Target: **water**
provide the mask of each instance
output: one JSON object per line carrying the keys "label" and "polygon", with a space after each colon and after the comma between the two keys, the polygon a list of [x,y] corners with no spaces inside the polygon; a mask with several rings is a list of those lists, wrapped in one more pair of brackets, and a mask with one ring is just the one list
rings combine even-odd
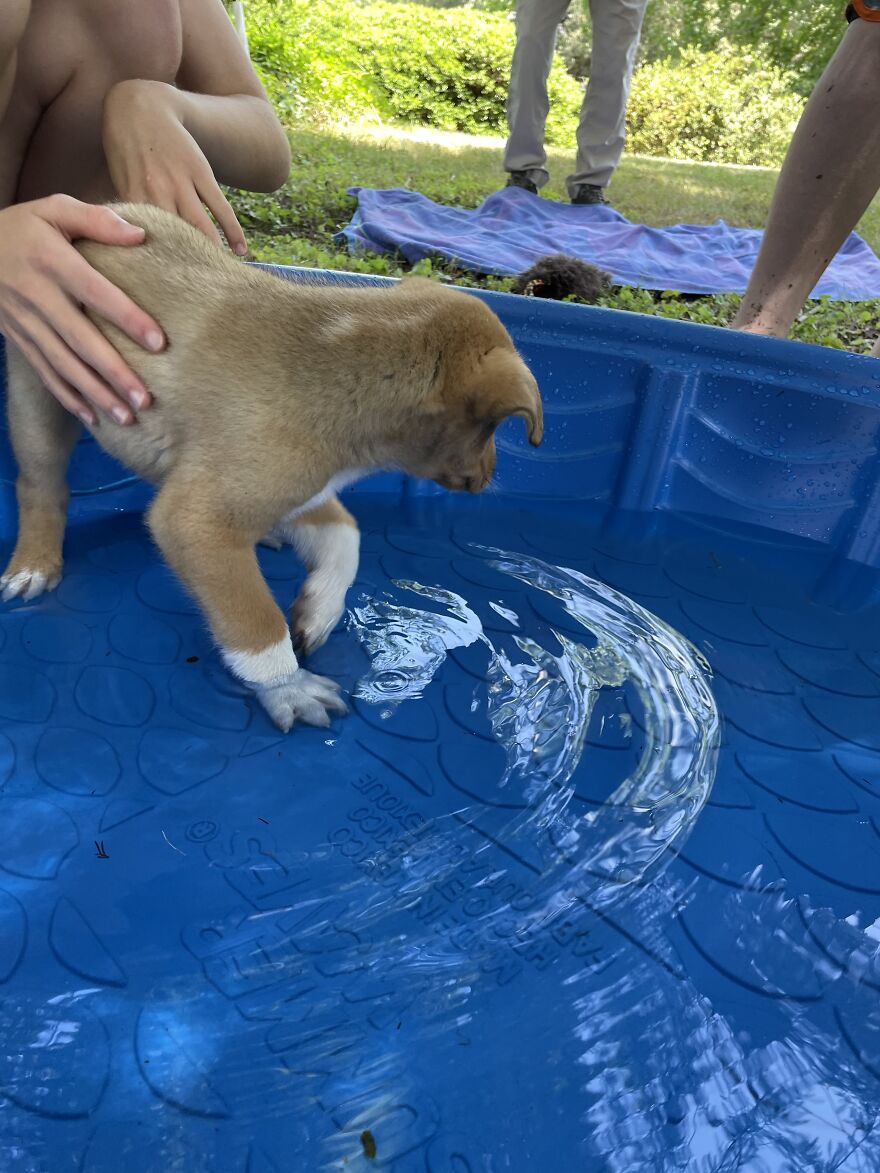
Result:
{"label": "water", "polygon": [[[349,624],[370,656],[370,669],[357,683],[354,695],[380,707],[422,697],[451,650],[482,644],[488,652],[484,689],[474,688],[470,713],[486,713],[495,743],[505,752],[506,764],[494,784],[525,811],[503,828],[506,846],[524,841],[539,853],[544,904],[536,918],[545,926],[566,915],[579,902],[606,909],[648,882],[664,859],[687,837],[712,788],[717,765],[720,717],[708,682],[709,664],[677,632],[621,593],[577,571],[474,544],[473,554],[487,558],[487,567],[557,600],[583,631],[582,642],[551,628],[554,650],[519,633],[525,621],[512,610],[490,600],[488,605],[515,630],[493,643],[475,612],[457,594],[411,582],[395,582],[398,592],[415,594],[439,605],[441,611],[427,611],[368,596],[353,608]],[[572,810],[573,776],[581,765],[597,702],[605,689],[620,696],[620,711],[614,714],[626,740],[633,741],[632,714],[624,710],[623,688],[630,685],[641,706],[642,742],[634,769],[593,813]]]}
{"label": "water", "polygon": [[[479,606],[470,590],[400,579],[383,596],[363,595],[348,620],[371,660],[355,691],[384,717],[425,697],[456,649],[480,649],[486,669],[468,710],[484,722],[505,760],[486,787],[509,812],[493,821],[493,844],[515,858],[531,860],[536,876],[525,911],[503,903],[474,918],[470,940],[488,944],[502,922],[509,937],[579,941],[583,966],[547,965],[558,981],[525,1014],[536,1017],[567,1007],[574,1046],[559,1048],[554,1094],[571,1097],[581,1129],[566,1146],[554,1121],[552,1144],[515,1167],[576,1167],[615,1170],[874,1169],[880,1166],[880,1142],[874,1135],[880,1097],[877,927],[872,924],[880,882],[880,827],[840,766],[850,753],[874,776],[878,681],[863,674],[879,667],[876,612],[846,616],[818,610],[805,589],[823,577],[822,559],[802,545],[770,553],[756,533],[734,539],[680,524],[647,543],[621,545],[570,520],[563,543],[579,555],[563,563],[466,540],[474,524],[452,522],[452,562],[464,583],[496,581],[501,597]],[[412,909],[431,884],[448,883],[484,851],[436,820],[432,835],[407,857],[408,878],[395,895]],[[468,963],[441,941],[411,933],[392,963],[397,972],[454,972]],[[822,834],[833,809],[844,851],[849,834],[869,872],[854,899],[851,873]],[[585,800],[583,781],[603,751],[628,757],[616,785]],[[723,721],[722,780],[701,849],[681,859],[716,782]],[[560,544],[527,525],[519,548]],[[468,1002],[490,997],[476,972],[468,978]],[[554,625],[541,594],[568,617],[567,631]],[[480,824],[480,809],[470,805],[455,812],[469,827]],[[655,611],[607,585],[616,577]],[[811,782],[798,793],[798,769],[807,768]],[[542,634],[531,635],[536,612],[547,621]],[[436,1015],[447,1024],[452,1008],[443,1002]],[[841,935],[835,952],[828,951],[828,933]],[[497,1111],[503,1116],[504,1090],[496,1086]],[[517,1035],[535,1034],[518,1016]],[[552,1113],[545,1098],[535,1123]],[[735,697],[726,723],[718,713]],[[525,605],[511,604],[511,585]]]}
{"label": "water", "polygon": [[[811,600],[829,571],[817,549],[680,521],[649,537],[574,508],[484,499],[401,506],[358,500],[364,556],[346,624],[314,659],[314,668],[344,681],[353,711],[330,732],[304,729],[282,739],[219,670],[197,615],[155,561],[136,519],[122,518],[73,533],[68,579],[57,597],[5,617],[9,672],[33,663],[55,691],[52,717],[24,710],[14,680],[0,679],[0,709],[12,754],[0,806],[0,1152],[10,1170],[296,1170],[385,1168],[400,1173],[832,1171],[880,1169],[880,721],[880,613],[876,606],[835,612]],[[291,552],[260,552],[278,599],[290,600]],[[101,676],[100,708],[88,682]],[[95,860],[96,835],[110,859]]]}

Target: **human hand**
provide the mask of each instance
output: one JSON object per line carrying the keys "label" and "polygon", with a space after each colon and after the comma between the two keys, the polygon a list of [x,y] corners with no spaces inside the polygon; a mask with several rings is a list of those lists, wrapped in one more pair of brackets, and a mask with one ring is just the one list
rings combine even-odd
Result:
{"label": "human hand", "polygon": [[115,325],[146,350],[160,351],[166,342],[156,322],[88,263],[70,242],[84,238],[107,244],[133,246],[143,241],[143,230],[127,223],[109,208],[87,204],[61,194],[0,209],[0,331],[15,343],[59,402],[88,425],[96,422],[96,409],[108,413],[120,424],[134,423],[134,410],[145,408],[150,402],[148,391],[111,344],[81,310],[85,306]]}
{"label": "human hand", "polygon": [[206,210],[211,212],[222,229],[231,248],[240,256],[248,252],[245,237],[232,208],[219,187],[210,164],[196,141],[184,126],[177,90],[166,83],[144,80],[128,80],[117,84],[110,90],[104,103],[103,144],[113,184],[121,199],[152,204],[178,215],[219,244],[222,239]]}

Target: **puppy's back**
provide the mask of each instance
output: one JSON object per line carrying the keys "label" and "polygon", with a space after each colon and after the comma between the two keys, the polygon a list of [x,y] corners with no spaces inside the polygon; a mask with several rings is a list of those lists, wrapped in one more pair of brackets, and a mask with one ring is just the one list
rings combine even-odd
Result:
{"label": "puppy's back", "polygon": [[101,445],[148,480],[159,481],[186,452],[220,469],[240,453],[260,451],[283,442],[288,429],[321,431],[324,413],[323,384],[338,375],[341,354],[333,342],[334,324],[368,310],[374,300],[359,290],[300,286],[240,261],[176,216],[147,205],[118,203],[112,206],[126,220],[146,230],[143,244],[126,248],[83,241],[76,245],[86,260],[161,324],[169,345],[159,354],[149,353],[108,322],[92,313],[88,314],[152,393],[153,408],[140,414],[137,426],[123,428],[102,419],[93,430]]}
{"label": "puppy's back", "polygon": [[90,264],[149,313],[160,319],[184,311],[195,314],[214,305],[243,274],[243,266],[189,224],[164,210],[146,205],[121,203],[112,205],[113,210],[129,222],[144,229],[145,237],[142,245],[130,247],[111,246],[87,240],[77,241],[76,247]]}
{"label": "puppy's back", "polygon": [[111,207],[127,221],[146,230],[143,244],[131,247],[110,246],[90,241],[78,241],[76,247],[90,264],[158,322],[168,338],[168,347],[156,355],[147,351],[106,320],[87,310],[90,317],[131,367],[143,379],[153,395],[154,407],[140,414],[137,426],[122,428],[101,418],[93,431],[101,445],[147,480],[160,481],[173,465],[194,419],[207,410],[203,400],[205,384],[193,377],[195,370],[211,368],[211,325],[228,317],[225,306],[241,282],[249,281],[245,267],[181,219],[153,206],[119,203]]}

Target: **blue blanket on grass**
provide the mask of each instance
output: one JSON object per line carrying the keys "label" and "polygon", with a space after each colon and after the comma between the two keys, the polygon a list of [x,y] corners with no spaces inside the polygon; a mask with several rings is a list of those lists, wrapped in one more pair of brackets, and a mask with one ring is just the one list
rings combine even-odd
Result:
{"label": "blue blanket on grass", "polygon": [[[424,258],[442,258],[468,270],[511,277],[527,269],[539,256],[564,252],[595,264],[611,273],[615,283],[688,293],[744,292],[761,240],[760,230],[731,227],[721,219],[710,225],[678,225],[657,229],[631,222],[614,209],[602,206],[575,206],[539,197],[518,188],[505,188],[490,195],[477,210],[442,206],[418,193],[402,189],[380,190],[356,187],[349,190],[359,202],[353,219],[337,236],[347,242],[350,251],[399,252],[412,264]],[[812,295],[859,301],[880,296],[880,261],[864,240],[853,232],[828,267]]]}

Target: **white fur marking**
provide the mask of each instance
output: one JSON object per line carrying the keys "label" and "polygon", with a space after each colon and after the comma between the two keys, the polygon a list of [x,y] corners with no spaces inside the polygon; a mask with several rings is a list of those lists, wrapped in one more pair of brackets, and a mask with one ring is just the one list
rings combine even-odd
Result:
{"label": "white fur marking", "polygon": [[336,625],[344,612],[346,595],[356,575],[359,561],[359,531],[354,527],[340,522],[324,525],[302,524],[293,528],[291,536],[295,548],[311,572],[304,584],[295,608],[297,630],[303,637],[307,650],[312,651],[323,643]]}
{"label": "white fur marking", "polygon": [[350,485],[365,476],[369,470],[359,469],[345,470],[333,475],[322,490],[301,506],[291,511],[284,520],[288,522],[305,513],[318,507]]}
{"label": "white fur marking", "polygon": [[273,687],[290,679],[299,668],[289,636],[285,636],[280,641],[258,652],[238,651],[221,647],[221,653],[228,668],[235,676],[247,683],[258,688]]}
{"label": "white fur marking", "polygon": [[[408,305],[401,299],[400,304],[396,304],[393,311],[396,324],[401,329],[421,334],[436,312],[432,306]],[[350,334],[363,325],[363,318],[351,313],[343,311],[337,314],[335,318],[321,327],[321,336],[325,341],[336,345],[351,341]]]}
{"label": "white fur marking", "polygon": [[356,527],[345,523],[333,523],[321,525],[303,523],[293,528],[291,537],[296,551],[313,574],[330,583],[346,581],[348,586],[356,573],[359,557],[359,532]]}
{"label": "white fur marking", "polygon": [[333,681],[313,674],[299,668],[288,636],[274,645],[255,653],[220,649],[230,671],[253,688],[259,700],[272,720],[282,731],[287,732],[296,721],[321,727],[329,726],[332,713],[344,714],[347,708],[339,695],[339,687]]}
{"label": "white fur marking", "polygon": [[345,312],[338,314],[333,321],[329,322],[323,327],[321,332],[325,341],[337,345],[346,339],[350,330],[356,325],[355,317]]}

